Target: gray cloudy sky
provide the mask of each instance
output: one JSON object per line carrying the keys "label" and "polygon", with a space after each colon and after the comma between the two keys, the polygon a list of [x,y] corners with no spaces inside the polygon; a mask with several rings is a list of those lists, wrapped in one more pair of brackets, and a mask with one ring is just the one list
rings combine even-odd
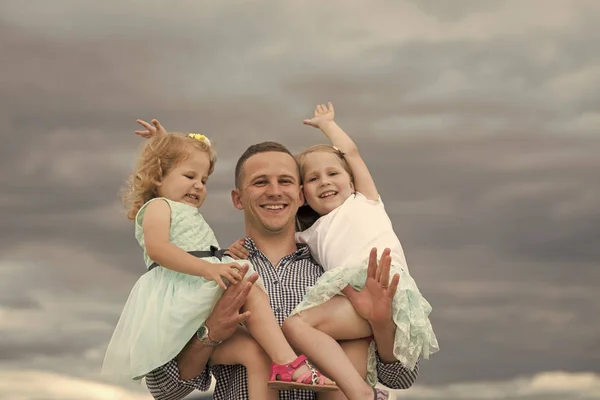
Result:
{"label": "gray cloudy sky", "polygon": [[412,273],[434,308],[432,318],[442,350],[423,364],[418,384],[402,394],[402,398],[600,398],[600,246],[600,188],[596,177],[600,169],[600,2],[571,0],[493,1],[489,0],[263,1],[106,0],[102,2],[75,0],[0,0],[0,121],[2,139],[0,157],[0,398],[4,399],[148,399],[142,387],[117,387],[98,378],[103,353],[128,292],[144,269],[140,250],[118,201],[119,188],[131,168],[141,140],[134,136],[135,118],[157,118],[172,130],[205,132],[216,143],[220,157],[203,211],[224,247],[243,234],[242,215],[230,205],[234,161],[249,144],[276,139],[296,151],[324,140],[318,131],[301,125],[317,102],[334,101],[339,123],[354,137],[372,171],[405,250]]}

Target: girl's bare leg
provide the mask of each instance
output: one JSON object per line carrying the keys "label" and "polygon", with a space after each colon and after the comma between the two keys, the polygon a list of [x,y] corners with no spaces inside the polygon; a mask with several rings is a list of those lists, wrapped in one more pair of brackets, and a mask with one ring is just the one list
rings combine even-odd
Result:
{"label": "girl's bare leg", "polygon": [[[367,364],[369,341],[362,339],[357,339],[353,340],[346,340],[338,342],[341,347],[351,361],[353,365],[362,378],[366,380],[367,368]],[[338,391],[334,392],[322,392],[317,394],[317,400],[346,400],[347,398],[342,391]]]}
{"label": "girl's bare leg", "polygon": [[311,308],[286,320],[283,325],[283,332],[293,346],[307,356],[321,371],[334,380],[347,397],[351,400],[373,399],[373,393],[371,386],[366,383],[336,340],[347,340],[367,337],[372,334],[371,328],[367,321],[359,316],[347,298],[340,296],[336,296],[327,302],[316,307]]}
{"label": "girl's bare leg", "polygon": [[[295,360],[298,356],[286,339],[271,309],[267,295],[263,290],[255,286],[250,292],[242,309],[251,311],[251,316],[246,322],[246,326],[252,336],[262,347],[274,363],[279,364],[287,364]],[[293,373],[293,378],[297,378],[309,370],[307,366],[302,366]],[[326,380],[326,384],[333,384],[332,380]]]}
{"label": "girl's bare leg", "polygon": [[244,328],[239,328],[232,337],[216,347],[211,358],[211,364],[230,365],[240,364],[246,367],[247,373],[249,396],[250,400],[259,400],[263,399],[274,400],[278,399],[278,391],[269,389],[267,385],[269,378],[269,373],[271,360],[261,347],[250,335]]}

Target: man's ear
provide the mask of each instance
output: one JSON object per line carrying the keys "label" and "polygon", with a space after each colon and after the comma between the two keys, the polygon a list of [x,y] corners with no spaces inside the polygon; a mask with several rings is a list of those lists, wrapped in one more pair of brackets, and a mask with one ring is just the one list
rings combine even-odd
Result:
{"label": "man's ear", "polygon": [[243,205],[241,199],[241,193],[239,189],[233,189],[231,193],[232,202],[235,208],[239,210],[243,210]]}

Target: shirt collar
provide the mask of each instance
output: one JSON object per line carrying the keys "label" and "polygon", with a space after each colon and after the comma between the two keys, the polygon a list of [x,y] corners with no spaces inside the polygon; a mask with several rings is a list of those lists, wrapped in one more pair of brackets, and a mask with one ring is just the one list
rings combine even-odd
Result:
{"label": "shirt collar", "polygon": [[[309,249],[307,245],[303,243],[296,243],[297,249],[294,253],[290,254],[296,259],[303,259],[311,257]],[[244,246],[249,251],[251,256],[255,256],[258,252],[262,252],[257,247],[254,241],[249,237],[245,238]]]}

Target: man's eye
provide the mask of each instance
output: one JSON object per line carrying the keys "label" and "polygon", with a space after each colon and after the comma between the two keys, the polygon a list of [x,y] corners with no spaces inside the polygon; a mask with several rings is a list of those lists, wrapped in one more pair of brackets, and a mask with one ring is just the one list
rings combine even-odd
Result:
{"label": "man's eye", "polygon": [[256,181],[254,184],[257,186],[262,186],[266,184],[266,181],[262,181],[263,180],[259,181]]}

